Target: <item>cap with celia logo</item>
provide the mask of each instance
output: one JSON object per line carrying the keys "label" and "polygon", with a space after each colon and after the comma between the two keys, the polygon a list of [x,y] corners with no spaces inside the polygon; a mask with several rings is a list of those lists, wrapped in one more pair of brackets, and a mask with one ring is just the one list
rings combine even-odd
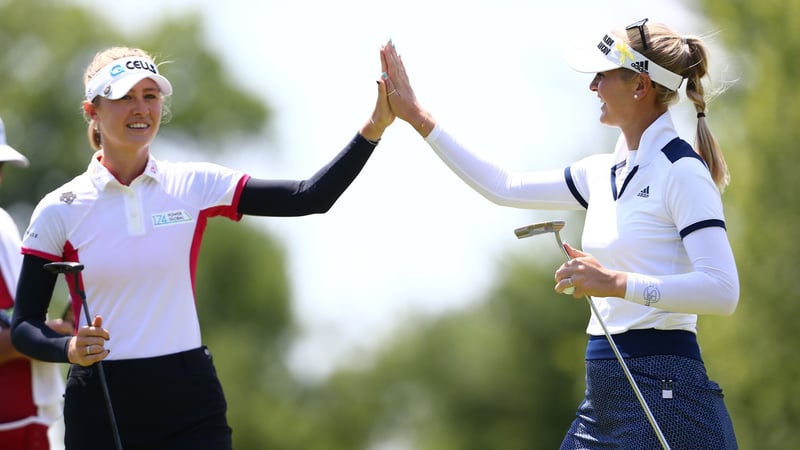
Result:
{"label": "cap with celia logo", "polygon": [[92,77],[86,88],[86,99],[91,102],[98,96],[113,100],[119,99],[126,95],[136,84],[145,78],[149,78],[156,82],[161,93],[166,96],[172,95],[172,87],[167,78],[160,74],[155,63],[146,57],[125,57],[113,61],[102,68]]}

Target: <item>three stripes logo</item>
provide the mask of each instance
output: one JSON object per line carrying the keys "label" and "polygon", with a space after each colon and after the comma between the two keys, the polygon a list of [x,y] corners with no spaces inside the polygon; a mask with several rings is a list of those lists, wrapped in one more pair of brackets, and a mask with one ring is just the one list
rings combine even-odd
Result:
{"label": "three stripes logo", "polygon": [[641,73],[648,73],[649,75],[649,61],[645,60],[646,61],[636,61],[632,62],[630,66],[635,70]]}
{"label": "three stripes logo", "polygon": [[638,197],[649,198],[649,184],[648,186],[641,190],[637,195]]}

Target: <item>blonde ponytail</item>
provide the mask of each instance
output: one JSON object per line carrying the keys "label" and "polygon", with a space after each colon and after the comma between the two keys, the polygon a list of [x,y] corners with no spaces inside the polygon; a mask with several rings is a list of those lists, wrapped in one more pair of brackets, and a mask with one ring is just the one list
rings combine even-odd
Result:
{"label": "blonde ponytail", "polygon": [[[708,75],[708,64],[707,49],[701,38],[694,36],[680,36],[662,24],[650,23],[647,27],[649,43],[647,50],[643,49],[639,34],[629,31],[628,39],[632,46],[659,65],[674,73],[681,75],[686,79],[686,96],[694,105],[697,115],[697,124],[694,148],[708,166],[713,181],[722,192],[729,183],[730,178],[726,162],[719,144],[710,129],[705,116],[707,103],[702,79]],[[679,99],[678,91],[673,91],[661,85],[656,84],[657,94],[657,103],[668,106],[676,103]]]}
{"label": "blonde ponytail", "polygon": [[688,50],[696,62],[690,67],[686,74],[687,78],[686,91],[687,98],[691,100],[697,113],[697,122],[695,144],[695,149],[707,164],[713,180],[719,189],[723,191],[730,181],[730,175],[719,143],[709,128],[705,113],[707,104],[705,91],[701,80],[707,73],[708,64],[705,45],[698,38],[688,37],[684,39]]}

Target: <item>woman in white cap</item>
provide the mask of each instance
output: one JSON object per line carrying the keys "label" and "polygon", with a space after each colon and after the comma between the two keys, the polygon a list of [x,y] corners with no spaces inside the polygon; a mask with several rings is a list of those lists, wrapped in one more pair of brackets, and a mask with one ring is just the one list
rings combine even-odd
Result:
{"label": "woman in white cap", "polygon": [[[55,364],[32,360],[17,351],[11,344],[10,331],[10,317],[5,313],[14,307],[17,282],[22,261],[20,234],[15,222],[5,210],[0,207],[0,388],[3,398],[0,402],[0,449],[28,450],[37,449],[60,448],[63,434],[63,426],[61,421],[64,384],[60,366]],[[0,118],[0,181],[2,177],[2,169],[6,163],[24,168],[30,163],[26,157],[7,144],[4,123]],[[73,324],[60,319],[56,319],[45,322],[54,331],[66,335],[72,334]]]}
{"label": "woman in white cap", "polygon": [[[739,286],[737,270],[725,228],[721,192],[728,182],[726,165],[718,144],[708,128],[703,78],[708,70],[707,48],[699,37],[679,35],[661,24],[646,24],[646,19],[623,29],[604,34],[585,51],[568,55],[568,62],[578,71],[596,73],[588,88],[601,99],[600,123],[621,129],[615,151],[588,156],[560,170],[521,172],[499,166],[484,153],[474,152],[459,142],[418,103],[395,47],[390,44],[381,49],[390,105],[397,116],[412,125],[439,156],[468,185],[496,204],[520,208],[586,210],[581,252],[565,243],[565,248],[572,259],[555,272],[555,290],[578,297],[592,296],[601,317],[591,316],[587,329],[589,337],[586,355],[586,395],[562,444],[562,449],[666,447],[720,449],[736,448],[735,434],[719,386],[708,379],[696,337],[698,314],[730,315],[738,304]],[[678,137],[669,108],[677,100],[684,81],[686,95],[697,111],[695,148]],[[652,425],[604,334],[602,323],[608,327],[658,425]]]}
{"label": "woman in white cap", "polygon": [[[164,98],[172,94],[172,86],[145,51],[129,48],[111,48],[97,54],[86,71],[83,110],[89,121],[89,142],[96,149],[86,172],[44,197],[36,208],[22,242],[23,262],[17,306],[12,325],[13,343],[23,352],[38,359],[71,363],[65,398],[66,448],[75,450],[110,449],[116,442],[128,449],[231,449],[231,432],[226,419],[226,402],[208,350],[202,345],[194,294],[195,265],[207,218],[219,216],[238,221],[242,215],[291,216],[325,213],[357,176],[394,117],[388,105],[384,82],[378,79],[378,98],[370,117],[341,152],[307,180],[265,180],[210,163],[173,163],[155,159],[148,148],[159,130]],[[50,261],[78,261],[86,268],[77,274],[94,319],[88,325],[80,311],[80,293],[71,285],[75,317],[82,317],[75,337],[61,337],[44,328],[44,318],[57,276],[42,269]],[[95,363],[102,361],[119,436],[114,434]]]}

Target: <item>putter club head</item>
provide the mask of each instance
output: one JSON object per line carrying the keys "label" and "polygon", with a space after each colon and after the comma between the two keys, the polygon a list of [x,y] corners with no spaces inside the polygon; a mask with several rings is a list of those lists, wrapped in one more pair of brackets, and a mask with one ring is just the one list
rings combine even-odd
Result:
{"label": "putter club head", "polygon": [[45,264],[43,267],[50,272],[58,274],[75,273],[82,271],[84,269],[84,265],[80,263],[74,262],[66,262],[53,262]]}
{"label": "putter club head", "polygon": [[542,234],[558,232],[565,227],[565,221],[554,221],[542,222],[518,228],[513,231],[518,239],[525,238]]}

